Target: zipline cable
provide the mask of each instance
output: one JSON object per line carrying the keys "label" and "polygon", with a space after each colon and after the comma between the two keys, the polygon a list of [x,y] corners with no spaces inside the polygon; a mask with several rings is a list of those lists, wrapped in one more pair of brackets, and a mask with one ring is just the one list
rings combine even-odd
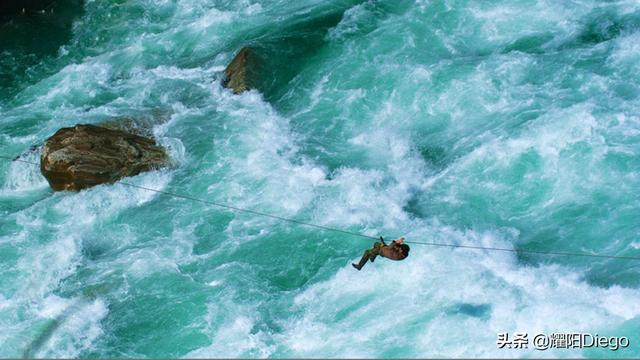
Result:
{"label": "zipline cable", "polygon": [[[211,205],[235,211],[247,213],[302,225],[340,233],[370,239],[377,240],[380,238],[363,234],[302,221],[266,213],[254,210],[247,209],[181,194],[174,193],[162,190],[154,189],[121,181],[119,181],[120,184],[173,197]],[[431,242],[405,241],[406,243],[423,245],[427,246],[457,248],[480,250],[519,253],[525,253],[543,255],[574,256],[626,260],[640,260],[640,257],[596,254],[581,252],[546,251],[518,248],[506,248],[466,245]],[[38,166],[38,163],[0,155],[0,158],[16,161]]]}

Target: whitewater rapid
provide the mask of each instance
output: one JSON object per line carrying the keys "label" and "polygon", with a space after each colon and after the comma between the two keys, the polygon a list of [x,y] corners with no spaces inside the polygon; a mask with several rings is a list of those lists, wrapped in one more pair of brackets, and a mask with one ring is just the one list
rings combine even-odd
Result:
{"label": "whitewater rapid", "polygon": [[[86,1],[83,14],[74,20],[71,39],[14,88],[15,96],[0,98],[0,147],[4,155],[15,157],[64,126],[162,112],[167,120],[153,127],[153,135],[169,151],[174,166],[127,179],[130,183],[373,236],[407,236],[407,240],[492,247],[585,252],[638,257],[640,165],[639,40],[640,5],[635,2],[467,1],[184,1],[138,0],[121,3]],[[118,184],[102,185],[77,193],[52,193],[35,165],[4,161],[0,165],[0,356],[80,357],[638,357],[640,265],[633,261],[530,255],[412,245],[410,258],[401,262],[379,260],[357,273],[350,265],[370,243],[366,240],[223,209]],[[631,337],[631,347],[613,352],[605,349],[571,350],[498,349],[495,338],[500,333],[588,332]],[[222,71],[241,46],[254,45],[268,55],[262,88],[236,96],[220,86]],[[39,162],[38,152],[23,156],[26,161]]]}

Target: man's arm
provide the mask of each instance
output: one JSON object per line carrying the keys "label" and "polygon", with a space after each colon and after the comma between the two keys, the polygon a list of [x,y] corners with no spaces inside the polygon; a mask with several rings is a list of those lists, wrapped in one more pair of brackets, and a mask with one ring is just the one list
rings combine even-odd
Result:
{"label": "man's arm", "polygon": [[402,244],[405,239],[404,237],[399,237],[401,238],[392,241],[392,243],[394,243],[400,245]]}

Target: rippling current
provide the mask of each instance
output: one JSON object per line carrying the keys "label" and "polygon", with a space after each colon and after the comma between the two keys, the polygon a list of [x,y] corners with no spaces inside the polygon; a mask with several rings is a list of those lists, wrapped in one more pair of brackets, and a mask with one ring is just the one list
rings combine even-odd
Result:
{"label": "rippling current", "polygon": [[[151,128],[157,140],[169,150],[174,166],[127,179],[134,184],[374,236],[405,236],[411,241],[640,257],[640,4],[636,1],[449,1],[117,0],[87,1],[75,10],[68,29],[35,29],[38,36],[21,38],[23,24],[5,23],[0,75],[0,155],[38,162],[40,153],[27,151],[63,127],[121,117],[164,118]],[[371,243],[366,239],[315,229],[115,184],[99,186],[76,193],[52,192],[36,165],[1,160],[0,171],[0,356],[77,357],[524,357],[640,357],[640,261],[496,252],[412,245],[410,258],[401,262],[379,260],[358,272],[350,266]],[[583,332],[630,337],[630,347],[616,351],[605,349],[498,349],[495,336],[499,333]],[[261,52],[260,89],[236,95],[221,87],[222,71],[242,46],[251,46]]]}

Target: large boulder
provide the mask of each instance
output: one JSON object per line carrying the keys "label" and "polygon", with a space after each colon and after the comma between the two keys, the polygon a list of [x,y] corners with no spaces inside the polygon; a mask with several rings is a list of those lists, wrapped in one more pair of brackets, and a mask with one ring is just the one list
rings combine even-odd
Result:
{"label": "large boulder", "polygon": [[234,94],[238,94],[248,90],[254,86],[255,78],[256,57],[250,49],[246,47],[243,47],[225,69],[224,74],[224,78],[222,84],[223,86],[232,90]]}
{"label": "large boulder", "polygon": [[81,125],[65,128],[59,130],[44,143],[41,159],[41,171],[54,191],[70,190],[76,191],[103,183],[112,183],[122,178],[162,167],[168,164],[168,157],[164,149],[156,143],[153,139],[128,133],[124,131],[111,129],[93,125]]}

